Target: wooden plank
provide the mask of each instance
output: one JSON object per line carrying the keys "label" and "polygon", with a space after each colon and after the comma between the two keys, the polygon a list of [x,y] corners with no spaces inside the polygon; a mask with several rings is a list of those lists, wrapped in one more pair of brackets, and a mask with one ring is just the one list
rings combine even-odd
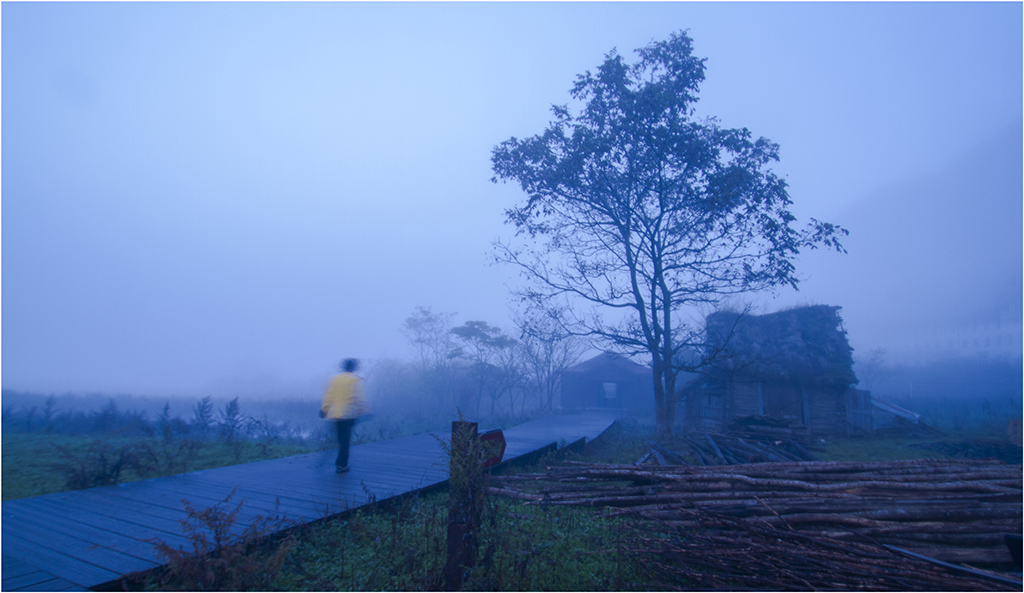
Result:
{"label": "wooden plank", "polygon": [[103,487],[107,494],[114,498],[132,500],[176,511],[182,511],[182,499],[186,499],[192,504],[201,508],[213,505],[223,500],[229,492],[225,492],[223,496],[214,496],[192,493],[181,487],[179,482],[169,478],[167,482],[146,481],[122,484],[116,490],[111,487]]}
{"label": "wooden plank", "polygon": [[4,555],[2,558],[2,564],[0,564],[0,571],[2,571],[2,577],[4,580],[40,571],[39,567],[12,557]]}
{"label": "wooden plank", "polygon": [[85,588],[58,577],[50,573],[43,571],[36,571],[32,573],[8,579],[4,578],[2,582],[2,591],[82,591],[86,590]]}
{"label": "wooden plank", "polygon": [[[289,472],[283,475],[279,474],[275,477],[275,482],[279,480],[284,484],[295,484],[294,488],[282,490],[279,483],[277,496],[287,499],[304,500],[317,499],[321,501],[336,502],[340,497],[363,492],[362,483],[387,490],[386,494],[399,493],[409,486],[410,481],[409,477],[378,470],[367,470],[356,466],[351,472],[344,474],[336,474],[332,466],[329,473],[315,474]],[[197,484],[213,484],[228,485],[233,484],[248,492],[267,490],[266,480],[257,480],[256,476],[234,477],[210,475],[196,481]]]}
{"label": "wooden plank", "polygon": [[[16,549],[26,543],[34,544],[54,551],[72,555],[77,559],[120,574],[137,570],[146,570],[160,564],[155,560],[138,557],[152,552],[152,546],[143,546],[142,542],[121,537],[98,536],[92,530],[59,528],[55,523],[40,524],[21,518],[4,518],[4,549],[12,545]],[[116,541],[121,549],[110,547],[111,541]],[[43,569],[54,572],[52,566],[44,564]],[[12,534],[21,540],[8,541]]]}
{"label": "wooden plank", "polygon": [[57,499],[46,499],[39,497],[19,500],[17,507],[25,504],[50,506],[52,512],[59,512],[61,508],[75,509],[83,514],[95,514],[99,516],[111,516],[127,522],[135,523],[170,533],[180,533],[179,520],[185,517],[184,509],[173,510],[154,506],[146,503],[95,492],[91,490],[75,491],[75,496]]}
{"label": "wooden plank", "polygon": [[189,549],[193,546],[191,540],[187,539],[180,527],[177,533],[170,533],[153,530],[147,530],[141,526],[124,523],[114,523],[115,520],[109,518],[86,515],[80,521],[74,524],[101,530],[106,530],[132,541],[117,549],[134,556],[162,563],[162,558],[155,552],[157,541],[179,549]]}
{"label": "wooden plank", "polygon": [[[336,474],[332,468],[329,475],[320,476],[304,473],[277,474],[273,484],[259,476],[228,476],[212,474],[195,478],[189,481],[189,487],[213,489],[220,489],[236,487],[248,496],[259,498],[271,502],[279,498],[284,506],[296,506],[297,502],[299,507],[311,500],[331,500],[352,487],[352,482],[367,473],[357,468],[348,474]],[[282,488],[282,484],[288,484],[288,488]]]}
{"label": "wooden plank", "polygon": [[[139,561],[145,563],[143,570],[157,566],[161,563],[152,544],[120,534],[96,528],[82,523],[55,521],[40,515],[23,514],[16,516],[4,516],[3,521],[25,538],[30,538],[45,545],[55,539],[67,540],[72,538],[80,540],[87,545],[85,555],[78,557],[105,567],[120,566],[122,561],[134,566],[139,565]],[[119,556],[128,556],[135,560],[126,560]],[[107,551],[117,553],[118,557],[109,555]]]}
{"label": "wooden plank", "polygon": [[[231,487],[221,491],[214,491],[204,488],[195,488],[181,482],[167,481],[169,482],[137,483],[131,488],[119,491],[108,492],[109,499],[105,503],[116,505],[124,501],[130,501],[171,510],[180,518],[184,512],[183,499],[188,500],[190,504],[198,508],[205,508],[221,503],[231,492]],[[97,505],[104,504],[96,500]],[[237,501],[237,495],[233,500]]]}
{"label": "wooden plank", "polygon": [[78,585],[88,587],[111,581],[127,573],[119,573],[84,561],[74,556],[75,550],[70,547],[59,551],[26,539],[14,533],[5,533],[3,537],[3,554],[11,555],[24,561],[29,558],[44,566],[47,571]]}
{"label": "wooden plank", "polygon": [[14,575],[9,577],[5,574],[2,581],[2,587],[4,591],[21,590],[43,583],[51,582],[57,578],[53,575],[44,571],[39,570],[35,570],[26,574]]}
{"label": "wooden plank", "polygon": [[[421,482],[425,485],[432,485],[446,478],[441,468],[433,471],[411,464],[396,464],[395,460],[400,458],[393,455],[380,456],[356,450],[353,454],[353,470],[346,474],[334,474],[333,466],[314,472],[307,471],[277,472],[274,481],[267,480],[258,475],[233,472],[212,473],[208,472],[191,474],[191,484],[215,484],[237,486],[248,491],[262,492],[281,497],[284,504],[287,498],[306,500],[315,497],[332,502],[342,495],[347,495],[362,489],[357,482],[365,482],[379,498],[405,492],[413,484]],[[280,484],[294,485],[294,489],[280,490]]]}
{"label": "wooden plank", "polygon": [[[208,501],[216,501],[212,504],[226,504],[227,507],[234,508],[240,502],[244,502],[243,507],[256,508],[268,516],[286,514],[291,516],[316,517],[316,512],[309,496],[301,498],[284,494],[275,494],[264,491],[254,491],[245,484],[234,481],[207,480],[190,480],[167,488],[173,492],[184,490],[191,494],[205,496]],[[230,494],[230,501],[224,502]]]}
{"label": "wooden plank", "polygon": [[[160,531],[153,528],[94,513],[80,513],[59,515],[60,509],[48,508],[42,506],[30,507],[22,504],[15,514],[4,510],[3,515],[4,521],[22,519],[35,522],[43,526],[49,526],[57,516],[61,517],[57,530],[64,528],[73,529],[75,533],[83,532],[88,533],[98,530],[92,541],[102,542],[106,536],[103,532],[129,539],[132,547],[137,547],[141,541],[148,549],[153,547],[146,541],[157,538],[172,545],[185,545],[189,543],[182,533],[180,524],[176,533]],[[110,541],[116,546],[118,541],[111,536]],[[146,554],[144,558],[154,558],[153,554]]]}
{"label": "wooden plank", "polygon": [[[167,482],[151,481],[134,483],[132,488],[116,492],[116,498],[133,500],[177,511],[183,512],[182,499],[188,500],[195,508],[202,509],[222,504],[235,488],[229,485],[219,489],[196,486],[186,481],[176,480]],[[251,511],[265,515],[272,514],[275,509],[275,501],[262,497],[253,497],[243,508],[243,512]],[[312,509],[311,505],[304,506],[285,504],[286,509],[294,514],[308,517]],[[227,504],[233,508],[242,497],[242,492],[237,492]]]}

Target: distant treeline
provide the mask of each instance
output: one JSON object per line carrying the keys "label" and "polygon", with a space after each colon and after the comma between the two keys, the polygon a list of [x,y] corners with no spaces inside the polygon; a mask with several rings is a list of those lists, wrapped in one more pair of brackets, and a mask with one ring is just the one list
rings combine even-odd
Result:
{"label": "distant treeline", "polygon": [[[194,402],[187,415],[173,414],[170,401],[166,402],[156,415],[136,407],[124,408],[112,397],[108,397],[105,403],[93,409],[83,408],[74,396],[45,395],[3,390],[2,429],[6,432],[40,432],[67,435],[88,435],[104,437],[157,437],[167,441],[179,438],[188,438],[202,441],[217,440],[229,442],[240,440],[298,440],[322,437],[307,427],[296,426],[280,420],[272,421],[266,413],[259,417],[244,414],[237,397],[216,407],[212,397],[204,397]],[[96,396],[87,396],[86,401],[96,400]]]}

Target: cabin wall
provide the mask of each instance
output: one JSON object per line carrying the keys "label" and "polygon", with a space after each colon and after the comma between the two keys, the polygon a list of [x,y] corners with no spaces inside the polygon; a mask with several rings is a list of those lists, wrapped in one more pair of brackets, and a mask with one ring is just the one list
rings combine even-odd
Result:
{"label": "cabin wall", "polygon": [[764,415],[761,409],[762,392],[760,383],[736,382],[730,384],[730,399],[728,412],[729,418]]}
{"label": "cabin wall", "polygon": [[564,373],[561,378],[560,389],[560,399],[561,407],[565,409],[578,409],[586,407],[587,396],[586,395],[587,390],[583,376],[576,373]]}
{"label": "cabin wall", "polygon": [[714,431],[725,429],[735,418],[754,416],[764,416],[789,422],[795,428],[801,428],[811,434],[835,434],[847,431],[846,413],[848,388],[842,387],[810,387],[797,383],[767,383],[734,381],[726,383],[710,383],[699,389],[694,389],[685,395],[685,412],[686,426],[691,430]]}
{"label": "cabin wall", "polygon": [[760,385],[763,393],[763,415],[771,418],[785,421],[794,426],[805,425],[806,409],[803,392],[799,384],[793,383],[764,382]]}
{"label": "cabin wall", "polygon": [[806,388],[808,398],[810,415],[808,425],[811,434],[834,434],[846,432],[846,394],[849,388],[843,387],[821,387],[811,388]]}
{"label": "cabin wall", "polygon": [[724,427],[727,416],[726,402],[728,401],[728,390],[725,384],[712,382],[701,388],[688,391],[684,397],[684,403],[685,413],[684,418],[686,429],[698,431],[719,431]]}
{"label": "cabin wall", "polygon": [[561,407],[567,409],[604,408],[613,409],[642,410],[653,407],[653,388],[643,378],[633,375],[617,376],[586,373],[565,373],[562,378],[561,391]]}

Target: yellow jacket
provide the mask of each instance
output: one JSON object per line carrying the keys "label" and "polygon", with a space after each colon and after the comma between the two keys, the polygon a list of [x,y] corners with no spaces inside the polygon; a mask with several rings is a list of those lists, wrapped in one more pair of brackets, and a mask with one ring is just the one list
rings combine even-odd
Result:
{"label": "yellow jacket", "polygon": [[326,419],[348,419],[357,418],[368,413],[369,409],[365,399],[362,379],[352,373],[342,373],[334,376],[324,396],[322,407]]}

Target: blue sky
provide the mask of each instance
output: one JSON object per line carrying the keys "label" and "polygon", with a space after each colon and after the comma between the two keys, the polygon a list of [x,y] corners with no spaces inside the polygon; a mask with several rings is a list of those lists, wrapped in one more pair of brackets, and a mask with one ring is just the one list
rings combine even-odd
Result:
{"label": "blue sky", "polygon": [[508,326],[507,288],[515,271],[488,266],[490,241],[509,234],[502,212],[521,197],[515,186],[490,184],[490,150],[505,138],[539,133],[550,119],[550,105],[565,103],[575,75],[596,67],[613,47],[629,59],[634,49],[687,29],[708,68],[698,111],[781,144],[781,163],[800,220],[813,216],[850,227],[850,255],[808,254],[800,264],[806,278],[800,293],[757,298],[763,311],[810,301],[841,305],[857,352],[883,348],[901,356],[930,356],[987,331],[1016,332],[1017,340],[996,353],[1020,353],[1021,255],[1022,6],[1018,3],[124,3],[3,3],[2,18],[2,385],[11,389],[168,395],[313,394],[341,357],[407,357],[401,323],[419,306]]}

